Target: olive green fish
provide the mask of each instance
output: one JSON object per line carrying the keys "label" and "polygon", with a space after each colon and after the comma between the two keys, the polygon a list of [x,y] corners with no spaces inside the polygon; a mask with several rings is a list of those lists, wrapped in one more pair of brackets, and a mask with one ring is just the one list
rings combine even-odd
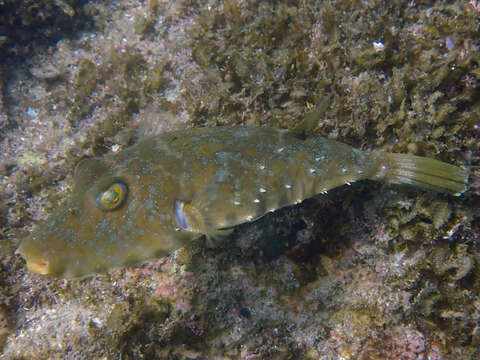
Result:
{"label": "olive green fish", "polygon": [[233,226],[259,218],[266,213],[300,201],[339,186],[366,179],[413,185],[458,196],[467,189],[468,173],[461,168],[432,159],[416,156],[377,152],[365,152],[323,137],[305,137],[301,132],[259,127],[216,127],[190,129],[167,133],[144,139],[126,150],[100,158],[87,159],[80,163],[74,173],[74,188],[68,199],[28,237],[24,239],[17,251],[26,260],[28,268],[33,272],[63,277],[77,277],[166,255],[201,235],[214,237]]}

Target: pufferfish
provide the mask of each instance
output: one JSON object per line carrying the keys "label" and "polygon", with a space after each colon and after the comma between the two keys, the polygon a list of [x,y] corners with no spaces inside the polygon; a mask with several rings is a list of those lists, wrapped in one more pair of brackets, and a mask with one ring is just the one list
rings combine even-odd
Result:
{"label": "pufferfish", "polygon": [[461,168],[439,161],[423,157],[374,151],[368,152],[319,136],[305,136],[304,132],[261,127],[238,127],[195,128],[171,132],[143,139],[133,146],[120,152],[81,161],[74,172],[74,187],[67,200],[29,236],[23,240],[17,251],[26,260],[27,266],[33,272],[68,278],[104,272],[116,267],[124,266],[167,255],[203,234],[214,238],[239,224],[255,220],[267,213],[328,191],[333,188],[365,179],[412,185],[458,196],[467,189],[468,173]]}

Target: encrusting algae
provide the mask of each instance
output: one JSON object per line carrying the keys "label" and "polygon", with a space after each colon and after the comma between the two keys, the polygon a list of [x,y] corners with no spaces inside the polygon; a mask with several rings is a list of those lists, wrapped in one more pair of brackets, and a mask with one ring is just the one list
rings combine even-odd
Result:
{"label": "encrusting algae", "polygon": [[190,129],[166,133],[144,139],[124,151],[103,157],[85,160],[78,165],[74,175],[74,189],[71,195],[46,222],[40,224],[34,232],[22,242],[17,252],[22,255],[30,271],[62,277],[77,277],[166,255],[201,235],[211,238],[227,233],[229,228],[258,218],[271,211],[296,203],[339,186],[366,179],[399,184],[407,184],[458,196],[467,189],[468,173],[461,168],[425,157],[378,152],[365,152],[323,137],[307,136],[308,131],[300,127],[291,131],[260,127],[216,127]]}

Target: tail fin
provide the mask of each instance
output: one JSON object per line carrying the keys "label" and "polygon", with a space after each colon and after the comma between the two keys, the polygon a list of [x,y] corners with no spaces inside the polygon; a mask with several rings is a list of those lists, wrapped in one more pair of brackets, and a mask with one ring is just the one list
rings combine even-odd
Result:
{"label": "tail fin", "polygon": [[468,172],[459,167],[436,160],[424,157],[403,154],[387,153],[384,158],[387,165],[387,168],[382,176],[387,182],[399,184],[408,184],[430,190],[446,193],[457,196],[461,195],[468,187]]}

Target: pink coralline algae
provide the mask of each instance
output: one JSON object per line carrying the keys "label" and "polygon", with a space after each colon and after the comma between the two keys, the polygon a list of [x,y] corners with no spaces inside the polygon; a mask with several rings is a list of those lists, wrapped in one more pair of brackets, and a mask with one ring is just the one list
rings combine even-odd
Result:
{"label": "pink coralline algae", "polygon": [[399,326],[387,332],[387,346],[391,348],[387,358],[401,360],[427,360],[426,344],[425,337],[420,331],[408,326]]}

